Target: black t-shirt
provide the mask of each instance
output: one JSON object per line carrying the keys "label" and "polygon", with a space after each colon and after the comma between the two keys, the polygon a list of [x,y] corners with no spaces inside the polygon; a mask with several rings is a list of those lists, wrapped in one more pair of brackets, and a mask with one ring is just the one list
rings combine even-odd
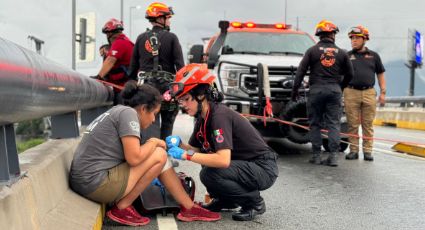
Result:
{"label": "black t-shirt", "polygon": [[385,72],[385,69],[382,63],[380,56],[375,52],[366,48],[366,51],[362,52],[358,52],[353,50],[348,52],[349,57],[353,65],[354,69],[354,78],[350,81],[349,85],[360,87],[373,87],[375,84],[375,74],[379,74]]}
{"label": "black t-shirt", "polygon": [[[196,122],[194,131],[189,141],[189,144],[195,147],[200,148],[202,153],[211,152],[216,152],[222,149],[231,149],[231,160],[247,160],[255,158],[269,152],[273,151],[266,143],[260,134],[251,124],[246,118],[222,104],[210,103],[210,111],[206,126],[206,131],[204,135],[204,120],[200,118]],[[206,148],[209,146],[203,147],[203,142],[204,136],[205,136],[208,141],[210,149]]]}
{"label": "black t-shirt", "polygon": [[304,77],[308,70],[310,69],[309,86],[335,84],[341,84],[344,88],[351,79],[353,75],[353,70],[346,51],[343,50],[336,46],[333,40],[325,38],[320,41],[315,45],[308,49],[298,67],[296,74],[296,78],[294,81],[294,90],[298,90]]}
{"label": "black t-shirt", "polygon": [[[161,28],[162,27],[154,26],[151,30],[156,33],[159,41],[159,59],[158,61],[164,71],[174,74],[181,68],[184,66],[184,62],[183,58],[182,49],[178,39],[175,34]],[[133,74],[137,73],[138,70],[145,71],[153,71],[153,61],[152,48],[149,42],[150,34],[149,30],[139,35],[136,41],[133,52],[130,68]]]}

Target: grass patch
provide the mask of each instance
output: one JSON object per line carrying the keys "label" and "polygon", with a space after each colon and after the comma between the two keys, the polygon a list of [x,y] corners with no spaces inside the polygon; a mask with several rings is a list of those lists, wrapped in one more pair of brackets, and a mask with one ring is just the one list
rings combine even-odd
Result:
{"label": "grass patch", "polygon": [[35,138],[27,141],[19,142],[17,143],[17,147],[18,153],[21,153],[28,149],[36,146],[46,141],[42,138]]}

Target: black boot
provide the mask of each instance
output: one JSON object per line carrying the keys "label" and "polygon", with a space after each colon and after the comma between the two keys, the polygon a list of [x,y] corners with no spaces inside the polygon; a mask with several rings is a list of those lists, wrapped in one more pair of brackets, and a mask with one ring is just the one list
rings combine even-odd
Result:
{"label": "black boot", "polygon": [[364,155],[364,160],[369,161],[373,161],[374,159],[372,155],[372,153],[369,153],[365,152]]}
{"label": "black boot", "polygon": [[232,219],[236,221],[249,221],[253,220],[256,216],[265,213],[266,209],[265,203],[263,199],[261,201],[252,206],[248,207],[242,207],[242,209],[238,212],[232,215]]}
{"label": "black boot", "polygon": [[358,159],[359,157],[358,153],[356,152],[351,152],[345,156],[345,159],[350,160]]}
{"label": "black boot", "polygon": [[322,164],[334,167],[338,166],[337,159],[337,153],[335,152],[330,152],[329,155],[329,157],[325,160],[321,162]]}
{"label": "black boot", "polygon": [[316,153],[313,153],[312,157],[309,161],[309,163],[317,165],[320,165],[321,163],[321,161],[320,152]]}
{"label": "black boot", "polygon": [[219,212],[223,209],[235,209],[239,207],[237,204],[231,202],[223,201],[217,198],[213,198],[211,202],[201,206],[204,208],[210,211],[215,212]]}

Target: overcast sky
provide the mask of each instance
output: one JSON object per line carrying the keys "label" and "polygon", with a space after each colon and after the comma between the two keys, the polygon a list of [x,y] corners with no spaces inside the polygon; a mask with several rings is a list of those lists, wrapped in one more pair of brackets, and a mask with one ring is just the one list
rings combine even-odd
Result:
{"label": "overcast sky", "polygon": [[[337,43],[340,47],[349,49],[350,45],[347,33],[350,27],[360,23],[370,29],[371,39],[368,44],[369,48],[379,52],[385,64],[397,60],[405,60],[407,55],[407,34],[409,28],[414,28],[425,34],[425,0],[354,0],[265,0],[261,1],[253,0],[181,0],[175,1],[167,0],[163,2],[173,7],[176,14],[173,18],[171,27],[173,32],[177,34],[185,52],[188,46],[195,43],[202,43],[201,38],[210,36],[218,31],[217,22],[222,19],[242,21],[252,21],[260,23],[270,23],[283,22],[286,18],[288,23],[296,27],[298,17],[298,24],[300,29],[313,35],[315,23],[323,19],[331,20],[340,27],[340,32],[337,37]],[[71,60],[71,0],[0,0],[0,36],[28,48],[30,44],[27,39],[27,35],[36,35],[45,40],[44,55],[65,65],[70,66]],[[100,32],[101,28],[106,20],[112,17],[120,18],[120,0],[76,0],[78,13],[94,12],[96,16],[96,48],[107,41]],[[146,7],[153,1],[131,0],[124,0],[124,15],[125,33],[134,40],[143,31],[150,26],[144,17]],[[82,72],[93,71],[99,67],[101,59],[97,59],[91,64],[81,64],[77,66]],[[285,17],[285,1],[287,8]],[[134,7],[140,5],[140,10]],[[404,68],[400,63],[400,68]]]}

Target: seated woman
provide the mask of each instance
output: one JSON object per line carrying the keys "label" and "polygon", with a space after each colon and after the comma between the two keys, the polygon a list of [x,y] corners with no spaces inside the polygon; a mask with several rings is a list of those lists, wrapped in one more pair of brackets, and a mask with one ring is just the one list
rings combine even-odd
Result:
{"label": "seated woman", "polygon": [[188,144],[182,144],[178,136],[170,136],[166,138],[169,155],[177,159],[186,159],[204,166],[200,173],[200,178],[213,200],[206,208],[212,211],[219,211],[224,208],[242,207],[240,211],[232,215],[233,219],[239,221],[248,221],[265,212],[266,208],[264,200],[260,195],[260,191],[267,189],[273,185],[278,175],[277,155],[265,142],[257,130],[251,125],[249,121],[223,104],[219,103],[224,97],[212,85],[215,79],[204,64],[190,64],[179,70],[176,75],[176,82],[170,84],[171,94],[175,96],[182,107],[186,110],[188,114],[197,117],[194,130]]}
{"label": "seated woman", "polygon": [[87,128],[81,141],[76,150],[70,172],[70,185],[74,191],[91,200],[102,203],[114,203],[113,207],[107,212],[107,216],[114,221],[127,225],[138,226],[149,224],[150,219],[139,214],[132,205],[133,201],[141,194],[154,178],[158,177],[161,182],[181,205],[181,211],[176,217],[183,221],[192,221],[196,220],[207,221],[215,221],[221,218],[220,214],[208,211],[193,202],[183,188],[165,152],[166,145],[164,141],[156,138],[151,138],[144,144],[140,146],[140,129],[145,129],[154,122],[155,116],[160,110],[161,96],[158,90],[148,85],[137,85],[135,81],[129,81],[121,94],[125,104],[115,106],[95,119]]}

